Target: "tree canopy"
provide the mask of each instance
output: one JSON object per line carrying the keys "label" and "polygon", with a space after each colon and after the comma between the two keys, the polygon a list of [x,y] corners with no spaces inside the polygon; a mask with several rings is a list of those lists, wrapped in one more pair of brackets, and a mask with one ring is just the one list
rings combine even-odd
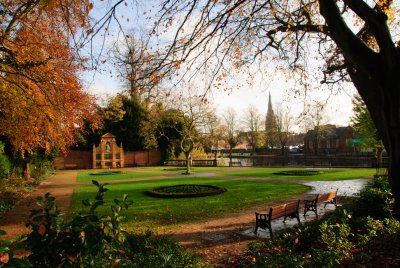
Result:
{"label": "tree canopy", "polygon": [[74,134],[82,124],[83,117],[91,118],[95,127],[100,121],[96,120],[93,112],[97,109],[93,97],[85,92],[79,79],[79,73],[82,69],[81,61],[71,46],[72,36],[88,25],[88,13],[93,5],[87,1],[70,1],[66,0],[56,1],[7,1],[0,2],[0,134],[9,140],[15,151],[23,153],[39,148],[49,152],[56,147],[64,150],[74,143]]}
{"label": "tree canopy", "polygon": [[[286,68],[290,76],[301,75],[300,79],[306,79],[311,72],[316,72],[315,63],[324,61],[324,65],[319,69],[324,84],[336,84],[342,81],[352,82],[365,103],[368,109],[391,159],[389,174],[395,198],[395,212],[400,214],[400,133],[400,114],[398,110],[400,103],[400,89],[399,76],[400,70],[399,37],[399,15],[400,5],[397,1],[389,0],[271,0],[264,1],[254,0],[217,1],[213,0],[197,1],[168,0],[162,2],[156,29],[174,28],[174,37],[165,55],[162,67],[169,66],[177,66],[176,62],[185,62],[186,66],[195,66],[196,60],[199,66],[207,66],[214,72],[211,77],[214,82],[229,73],[254,63],[262,69],[272,63],[277,62],[274,66]],[[208,66],[205,57],[214,59],[213,65]]]}

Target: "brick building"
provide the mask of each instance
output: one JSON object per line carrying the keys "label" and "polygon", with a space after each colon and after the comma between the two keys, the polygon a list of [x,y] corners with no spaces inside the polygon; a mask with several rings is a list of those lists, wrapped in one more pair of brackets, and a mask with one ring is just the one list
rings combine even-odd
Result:
{"label": "brick building", "polygon": [[324,125],[314,129],[307,132],[304,138],[304,153],[311,154],[336,154],[353,153],[357,152],[357,148],[355,145],[355,141],[357,140],[357,136],[354,131],[350,126],[342,127],[338,127],[334,125]]}

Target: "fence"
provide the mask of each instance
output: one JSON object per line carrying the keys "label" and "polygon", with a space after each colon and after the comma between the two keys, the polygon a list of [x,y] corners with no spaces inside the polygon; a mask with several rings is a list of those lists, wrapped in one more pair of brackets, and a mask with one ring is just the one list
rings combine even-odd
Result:
{"label": "fence", "polygon": [[[191,166],[202,166],[204,167],[217,166],[217,160],[192,160],[191,162]],[[163,162],[164,166],[186,166],[186,160],[167,160]]]}
{"label": "fence", "polygon": [[[265,167],[274,166],[295,166],[318,167],[328,166],[337,167],[372,167],[374,168],[378,166],[376,158],[369,156],[351,156],[347,155],[323,156],[301,155],[277,155],[273,156],[263,156],[241,157],[232,157],[233,161],[237,162],[241,162],[243,166],[261,166]],[[388,167],[389,160],[386,156],[383,159],[382,167]]]}
{"label": "fence", "polygon": [[[367,167],[374,168],[378,167],[376,158],[369,156],[351,156],[347,155],[325,156],[301,155],[274,155],[276,156],[269,155],[265,156],[236,156],[231,158],[220,158],[217,160],[192,160],[192,166],[232,166],[243,167],[247,166],[270,167],[292,166],[293,167],[338,167]],[[163,165],[168,166],[186,166],[186,160],[169,160],[163,162]],[[388,168],[388,158],[383,158],[382,168]]]}

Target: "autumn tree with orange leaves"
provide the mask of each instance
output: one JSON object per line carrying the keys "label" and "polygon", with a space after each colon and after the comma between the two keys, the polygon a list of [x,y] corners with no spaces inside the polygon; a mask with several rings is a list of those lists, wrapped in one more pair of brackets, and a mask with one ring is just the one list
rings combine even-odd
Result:
{"label": "autumn tree with orange leaves", "polygon": [[67,0],[53,1],[6,1],[0,2],[0,135],[6,138],[11,145],[13,150],[23,155],[28,154],[37,149],[41,149],[48,153],[55,147],[65,151],[74,141],[74,134],[82,124],[82,118],[90,119],[94,128],[99,121],[95,116],[96,107],[93,97],[85,92],[79,80],[79,73],[82,69],[80,58],[72,48],[74,36],[84,30],[88,25],[88,13],[93,5],[87,1],[71,1]]}
{"label": "autumn tree with orange leaves", "polygon": [[43,148],[48,151],[55,147],[65,149],[73,143],[73,134],[81,124],[83,117],[89,117],[96,108],[92,97],[84,92],[78,77],[79,72],[82,68],[79,59],[71,46],[71,36],[81,27],[87,25],[89,5],[88,1],[5,1],[0,4],[0,49],[1,53],[0,72],[0,108],[1,112],[0,123],[0,134],[7,137],[15,150],[23,153],[30,152],[36,148]]}

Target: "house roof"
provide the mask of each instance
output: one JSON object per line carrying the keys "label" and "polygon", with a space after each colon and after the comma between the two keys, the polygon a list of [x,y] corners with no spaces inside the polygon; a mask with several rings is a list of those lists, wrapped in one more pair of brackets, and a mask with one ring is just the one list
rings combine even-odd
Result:
{"label": "house roof", "polygon": [[[338,139],[342,136],[346,129],[350,128],[350,126],[342,127],[337,127],[333,125],[323,125],[325,126],[320,126],[325,129],[325,135],[329,135],[325,138],[329,137],[331,139]],[[316,134],[315,128],[314,130],[309,130],[306,134],[304,138],[306,140],[310,139],[314,139],[314,138]]]}
{"label": "house roof", "polygon": [[116,136],[110,133],[107,133],[103,135],[102,134],[101,138],[115,138]]}

